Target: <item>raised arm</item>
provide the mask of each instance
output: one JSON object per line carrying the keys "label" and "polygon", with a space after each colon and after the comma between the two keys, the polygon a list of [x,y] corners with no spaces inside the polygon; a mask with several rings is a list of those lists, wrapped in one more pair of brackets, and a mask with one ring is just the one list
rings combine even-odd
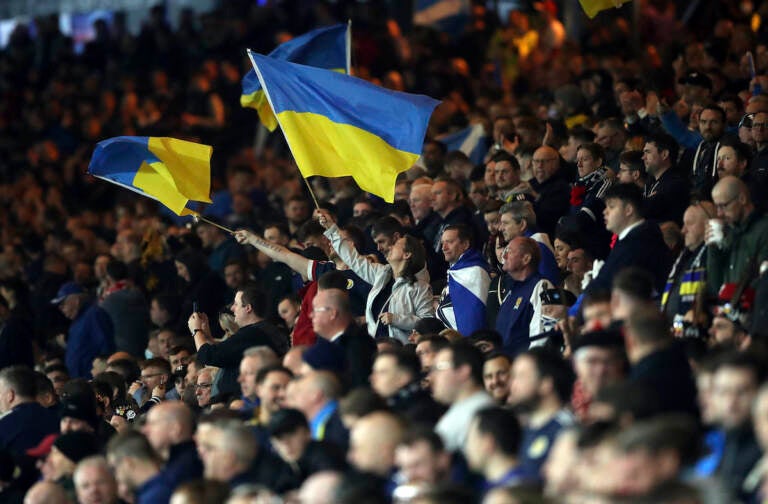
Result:
{"label": "raised arm", "polygon": [[293,270],[301,275],[304,281],[308,281],[308,269],[310,260],[291,250],[278,244],[268,241],[249,231],[243,229],[235,231],[234,235],[239,244],[249,244],[265,254],[273,260],[284,263]]}

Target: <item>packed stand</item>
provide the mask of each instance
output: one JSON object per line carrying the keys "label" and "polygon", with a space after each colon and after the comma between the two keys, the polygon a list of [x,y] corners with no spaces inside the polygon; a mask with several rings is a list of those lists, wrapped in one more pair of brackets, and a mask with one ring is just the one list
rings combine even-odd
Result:
{"label": "packed stand", "polygon": [[[453,37],[395,21],[386,7],[348,3],[266,7],[232,1],[208,15],[184,11],[177,30],[170,29],[162,8],[155,8],[136,37],[127,32],[122,15],[110,26],[97,22],[96,37],[77,55],[53,17],[36,20],[37,36],[18,26],[0,57],[0,202],[0,502],[117,503],[297,502],[301,503],[762,502],[768,498],[768,216],[768,50],[765,23],[768,1],[738,11],[725,3],[683,25],[684,2],[643,2],[632,25],[629,8],[602,13],[575,38],[568,38],[554,2],[539,2],[502,20],[476,1],[465,31]],[[384,86],[440,98],[419,163],[398,178],[394,205],[360,191],[350,178],[310,179],[311,197],[279,132],[265,134],[254,111],[238,106],[246,46],[265,54],[289,36],[352,17],[355,74]],[[212,205],[202,210],[209,222],[182,221],[150,200],[84,175],[95,142],[116,135],[172,136],[214,145]]]}

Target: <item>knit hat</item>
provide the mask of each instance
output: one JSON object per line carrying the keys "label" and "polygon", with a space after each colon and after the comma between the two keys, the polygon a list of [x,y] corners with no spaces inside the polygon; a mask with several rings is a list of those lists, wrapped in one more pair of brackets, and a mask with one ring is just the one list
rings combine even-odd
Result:
{"label": "knit hat", "polygon": [[62,454],[74,463],[78,463],[85,458],[89,456],[98,454],[100,452],[98,443],[96,437],[92,434],[80,431],[60,435],[53,444]]}

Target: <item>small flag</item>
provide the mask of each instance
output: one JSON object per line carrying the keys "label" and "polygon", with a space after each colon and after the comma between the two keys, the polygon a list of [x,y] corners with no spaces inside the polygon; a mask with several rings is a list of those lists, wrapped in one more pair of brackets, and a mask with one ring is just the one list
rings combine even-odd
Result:
{"label": "small flag", "polygon": [[121,136],[99,142],[93,154],[88,170],[89,174],[156,200],[163,204],[179,216],[197,214],[186,207],[190,201],[210,203],[210,160],[213,147],[177,139],[164,137],[143,137]]}

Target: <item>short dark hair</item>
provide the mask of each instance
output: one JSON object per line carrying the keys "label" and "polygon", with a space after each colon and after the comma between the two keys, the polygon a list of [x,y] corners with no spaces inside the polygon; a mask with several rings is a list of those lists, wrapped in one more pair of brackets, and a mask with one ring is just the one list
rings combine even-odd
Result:
{"label": "short dark hair", "polygon": [[258,384],[262,384],[266,379],[269,374],[275,372],[280,372],[286,374],[291,378],[295,377],[294,376],[293,372],[289,369],[279,364],[275,364],[273,365],[269,365],[262,368],[258,371],[255,378],[255,382]]}
{"label": "short dark hair", "polygon": [[254,313],[261,318],[265,317],[267,306],[267,300],[266,295],[261,287],[254,283],[248,283],[238,290],[238,292],[242,292],[241,298],[243,307],[244,306],[250,305]]}
{"label": "short dark hair", "polygon": [[701,112],[706,110],[710,110],[715,112],[719,114],[724,126],[725,126],[727,118],[726,117],[726,113],[723,108],[716,104],[712,103],[704,106],[701,110]]}
{"label": "short dark hair", "polygon": [[14,365],[0,370],[0,380],[4,381],[8,387],[12,389],[17,396],[24,399],[35,399],[37,392],[36,382],[37,382],[35,372],[29,367],[21,365]]}
{"label": "short dark hair", "polygon": [[619,164],[625,164],[632,171],[639,171],[642,177],[645,178],[646,174],[645,165],[642,158],[643,155],[641,151],[632,150],[628,150],[621,153],[619,157]]}
{"label": "short dark hair", "polygon": [[578,125],[568,130],[567,137],[572,137],[578,141],[582,144],[586,143],[593,142],[595,138],[595,133],[582,125]]}
{"label": "short dark hair", "polygon": [[127,383],[132,383],[140,378],[140,369],[137,363],[131,359],[118,359],[109,363],[107,366],[115,370],[118,374],[122,375]]}
{"label": "short dark hair", "polygon": [[155,357],[150,359],[144,360],[139,367],[143,370],[151,367],[161,369],[166,375],[170,377],[172,371],[170,365],[169,361],[163,358]]}
{"label": "short dark hair", "polygon": [[44,374],[40,372],[35,372],[35,378],[36,396],[46,393],[51,393],[49,394],[55,395],[54,387],[52,381]]}
{"label": "short dark hair", "polygon": [[603,162],[605,162],[605,151],[601,145],[593,142],[582,143],[577,149],[577,152],[582,149],[587,151],[595,159],[599,159]]}
{"label": "short dark hair", "polygon": [[299,241],[304,242],[310,237],[317,236],[324,236],[325,229],[317,221],[310,219],[302,224],[298,230],[296,234]]}
{"label": "short dark hair", "polygon": [[403,235],[404,231],[402,224],[395,218],[391,216],[384,216],[377,219],[373,224],[371,228],[371,237],[374,238],[378,235],[382,234],[388,237],[392,237],[396,233]]}
{"label": "short dark hair", "polygon": [[491,407],[483,409],[476,413],[475,420],[478,431],[482,434],[489,435],[493,438],[500,453],[507,455],[517,455],[521,443],[522,431],[516,416],[512,411],[498,407]]}
{"label": "short dark hair", "polygon": [[633,311],[629,316],[626,322],[628,331],[632,334],[635,340],[647,344],[652,344],[668,342],[672,339],[669,322],[666,317],[655,308],[649,307],[648,308],[640,309]]}
{"label": "short dark hair", "polygon": [[666,133],[657,131],[657,132],[652,133],[645,136],[645,142],[654,144],[660,153],[666,150],[669,154],[670,163],[674,166],[676,163],[679,147],[679,146],[675,139],[670,135]]}
{"label": "short dark hair", "polygon": [[450,230],[456,231],[458,236],[459,240],[463,242],[468,242],[471,246],[473,238],[471,229],[465,224],[458,223],[460,224],[451,224],[447,226],[443,229],[443,233]]}
{"label": "short dark hair", "polygon": [[376,358],[383,357],[392,357],[395,361],[396,367],[400,370],[410,375],[412,380],[413,380],[419,377],[421,372],[421,364],[418,356],[414,352],[401,348],[382,351],[377,354]]}
{"label": "short dark hair", "polygon": [[321,275],[318,279],[318,289],[320,290],[337,289],[347,291],[348,279],[341,270],[329,270]]}
{"label": "short dark hair", "polygon": [[639,215],[643,215],[643,194],[641,189],[636,185],[632,183],[620,183],[618,184],[614,184],[606,191],[604,200],[616,199],[633,206],[638,214]]}
{"label": "short dark hair", "polygon": [[467,341],[461,340],[453,343],[448,347],[452,353],[452,358],[453,368],[457,369],[465,365],[469,366],[470,370],[470,376],[475,383],[482,386],[483,382],[483,377],[484,357],[482,353],[478,348]]}
{"label": "short dark hair", "polygon": [[353,224],[348,224],[342,228],[346,233],[348,238],[352,243],[355,249],[359,253],[364,253],[366,245],[366,237],[364,231],[359,227]]}
{"label": "short dark hair", "polygon": [[540,378],[551,378],[553,383],[553,387],[559,399],[564,403],[568,402],[572,394],[575,377],[572,366],[566,361],[565,361],[560,353],[546,347],[536,347],[521,354],[529,357],[534,361]]}
{"label": "short dark hair", "polygon": [[502,151],[497,152],[491,157],[491,161],[496,163],[503,162],[509,162],[514,170],[519,171],[521,168],[519,163],[516,157],[512,155],[507,152],[502,150]]}
{"label": "short dark hair", "polygon": [[623,292],[640,301],[652,301],[655,288],[653,276],[646,270],[636,267],[628,267],[619,271],[612,280],[612,288]]}
{"label": "short dark hair", "polygon": [[119,260],[115,259],[111,259],[106,266],[106,272],[108,276],[112,279],[117,281],[122,280],[128,278],[128,270],[126,264]]}
{"label": "short dark hair", "polygon": [[760,358],[753,353],[733,350],[724,353],[716,358],[713,371],[716,372],[722,368],[726,367],[744,369],[752,371],[755,377],[757,386],[764,380],[766,374],[765,370],[765,366]]}
{"label": "short dark hair", "polygon": [[401,445],[410,446],[422,441],[428,444],[431,450],[436,453],[443,451],[445,447],[441,437],[432,429],[425,425],[419,425],[417,424],[405,432],[400,442]]}
{"label": "short dark hair", "polygon": [[723,147],[731,147],[735,153],[738,161],[745,161],[749,164],[751,162],[753,155],[750,147],[746,144],[740,141],[738,138],[726,135],[719,140],[721,149]]}
{"label": "short dark hair", "polygon": [[282,221],[273,221],[264,225],[264,232],[268,229],[273,228],[277,229],[280,234],[286,238],[290,238],[290,231],[287,223]]}

